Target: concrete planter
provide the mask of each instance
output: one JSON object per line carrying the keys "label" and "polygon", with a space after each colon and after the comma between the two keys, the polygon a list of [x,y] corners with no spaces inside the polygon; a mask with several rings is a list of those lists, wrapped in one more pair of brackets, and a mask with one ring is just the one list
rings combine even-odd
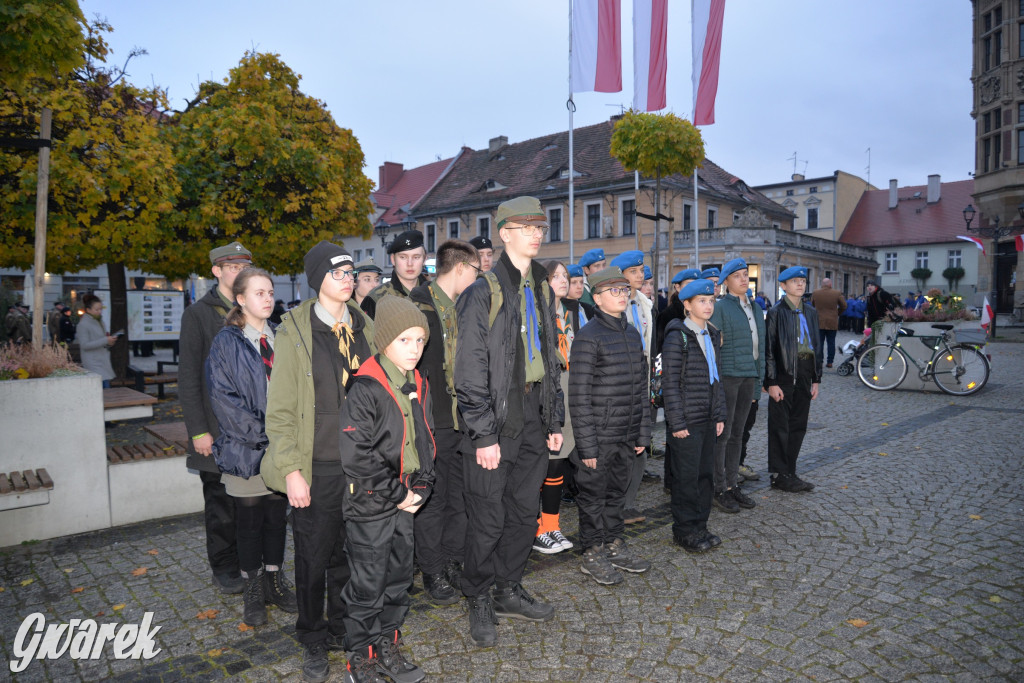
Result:
{"label": "concrete planter", "polygon": [[[903,324],[903,328],[914,332],[914,336],[905,336],[901,338],[901,348],[913,358],[922,363],[927,363],[931,356],[936,341],[943,331],[932,327],[932,322],[912,322]],[[981,330],[979,321],[969,321],[959,320],[939,323],[953,325],[953,336],[952,343],[963,341],[982,342],[984,338],[975,332]],[[913,364],[908,362],[907,376],[897,389],[903,390],[941,392],[938,386],[930,379],[923,382],[919,377],[919,371]],[[883,326],[882,340],[895,333],[895,324],[888,323]]]}
{"label": "concrete planter", "polygon": [[[101,380],[97,374],[90,374],[0,382],[0,431],[3,441],[0,451],[0,472],[46,469],[55,483],[45,501],[38,495],[8,501],[7,509],[0,511],[0,547],[35,539],[43,539],[105,528],[111,524],[105,442]],[[4,499],[19,494],[5,494]]]}

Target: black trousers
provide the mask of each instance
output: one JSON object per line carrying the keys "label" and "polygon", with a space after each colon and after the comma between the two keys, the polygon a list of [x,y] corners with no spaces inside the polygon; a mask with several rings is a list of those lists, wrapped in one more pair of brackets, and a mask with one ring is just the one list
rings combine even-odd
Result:
{"label": "black trousers", "polygon": [[518,438],[499,437],[501,456],[498,468],[487,471],[477,463],[474,448],[463,457],[466,508],[468,523],[466,538],[465,563],[461,587],[464,595],[472,597],[485,594],[495,581],[520,582],[536,535],[539,512],[539,493],[547,468],[546,428],[541,418],[541,391],[535,390],[524,396],[524,426]]}
{"label": "black trousers", "polygon": [[462,433],[449,429],[437,429],[434,435],[437,450],[434,462],[435,482],[430,496],[422,507],[415,515],[415,540],[416,562],[425,574],[437,574],[441,572],[447,559],[463,562],[467,524],[466,508],[463,495],[464,489],[463,456],[470,450],[474,450],[468,440]]}
{"label": "black trousers", "polygon": [[234,498],[236,506],[237,542],[239,568],[245,573],[256,572],[265,565],[280,567],[283,563],[286,538],[286,527],[287,497],[277,493],[263,495]]}
{"label": "black trousers", "polygon": [[782,401],[769,400],[768,417],[768,468],[770,473],[787,474],[796,474],[796,463],[806,432],[811,400],[811,389],[814,372],[814,359],[800,359],[798,363],[797,378],[779,377],[784,396]]}
{"label": "black trousers", "polygon": [[400,510],[395,514],[383,519],[367,522],[348,521],[346,546],[352,575],[341,593],[347,609],[344,621],[346,629],[346,650],[357,651],[377,641],[382,634],[390,634],[400,629],[409,610],[410,600],[408,592],[413,576],[414,536],[414,515]]}
{"label": "black trousers", "polygon": [[676,538],[682,538],[689,534],[706,528],[711,509],[714,487],[715,449],[717,440],[715,423],[708,423],[688,427],[689,435],[685,438],[678,438],[669,433],[666,457],[671,457],[673,475],[670,504],[673,516],[673,533]]}
{"label": "black trousers", "polygon": [[579,517],[580,541],[583,550],[623,537],[623,513],[626,491],[637,456],[634,449],[628,443],[612,444],[597,457],[597,467],[592,469],[582,463],[575,449],[570,456],[577,467],[576,482],[579,490],[576,498]]}
{"label": "black trousers", "polygon": [[751,431],[756,422],[758,410],[759,401],[752,401],[745,425],[742,440],[740,459],[740,465],[744,465],[747,455],[747,447],[750,437]]}
{"label": "black trousers", "polygon": [[220,472],[208,472],[200,470],[199,475],[203,486],[204,506],[204,516],[207,551],[211,568],[214,574],[230,574],[237,575],[239,568],[236,539],[235,503],[233,498],[228,495],[220,477]]}
{"label": "black trousers", "polygon": [[836,337],[837,331],[833,330],[819,329],[819,348],[824,352],[826,349],[826,339],[827,341],[827,348],[826,363],[833,363],[835,357],[836,345]]}
{"label": "black trousers", "polygon": [[[314,465],[309,507],[292,509],[292,523],[295,548],[295,575],[296,595],[299,609],[296,624],[296,639],[305,645],[325,640],[329,632],[338,637],[344,636],[346,607],[342,597],[342,592],[350,577],[349,563],[345,552],[346,530],[343,514],[343,499],[346,483],[344,474],[318,474]],[[326,592],[326,620],[324,614]]]}

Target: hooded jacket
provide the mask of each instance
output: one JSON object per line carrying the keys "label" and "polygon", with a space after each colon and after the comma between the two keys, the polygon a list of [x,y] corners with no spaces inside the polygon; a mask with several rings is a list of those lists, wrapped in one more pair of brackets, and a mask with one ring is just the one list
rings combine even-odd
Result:
{"label": "hooded jacket", "polygon": [[434,481],[433,463],[436,451],[433,435],[430,392],[427,381],[415,370],[415,390],[418,401],[413,404],[413,418],[416,426],[415,445],[420,469],[408,473],[404,472],[405,459],[406,421],[377,355],[360,365],[343,407],[341,418],[341,458],[349,486],[345,493],[344,512],[347,521],[373,521],[398,513],[397,505],[405,499],[409,491],[419,494],[424,501],[429,497]]}
{"label": "hooded jacket", "polygon": [[[211,404],[220,432],[213,445],[213,456],[221,472],[248,479],[259,473],[261,461],[268,443],[264,427],[267,404],[267,377],[263,359],[239,326],[227,325],[214,338],[205,364],[206,382],[209,388]],[[273,330],[276,326],[268,321],[267,325]]]}

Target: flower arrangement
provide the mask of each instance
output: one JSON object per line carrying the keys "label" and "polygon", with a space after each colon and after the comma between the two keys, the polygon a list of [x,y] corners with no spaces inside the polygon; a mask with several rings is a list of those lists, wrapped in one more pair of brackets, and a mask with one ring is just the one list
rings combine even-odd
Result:
{"label": "flower arrangement", "polygon": [[941,322],[961,320],[974,320],[976,316],[964,306],[962,297],[954,292],[944,296],[939,288],[931,288],[924,297],[928,300],[928,305],[918,310],[905,310],[903,318],[907,322]]}
{"label": "flower arrangement", "polygon": [[45,345],[37,350],[29,344],[18,345],[11,343],[0,346],[0,381],[79,374],[85,371],[73,362],[65,345]]}

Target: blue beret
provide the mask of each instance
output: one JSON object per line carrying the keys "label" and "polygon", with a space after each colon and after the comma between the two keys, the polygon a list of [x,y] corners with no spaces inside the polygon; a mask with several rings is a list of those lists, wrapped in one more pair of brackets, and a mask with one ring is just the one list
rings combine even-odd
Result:
{"label": "blue beret", "polygon": [[644,278],[645,280],[649,280],[653,278],[653,274],[650,268],[650,267],[645,265],[644,268]]}
{"label": "blue beret", "polygon": [[672,279],[672,283],[679,284],[686,280],[695,280],[700,278],[701,274],[699,270],[691,268],[689,269],[685,269],[676,274]]}
{"label": "blue beret", "polygon": [[684,286],[677,297],[682,301],[700,295],[709,295],[713,296],[715,293],[715,284],[709,280],[705,279],[697,279]]}
{"label": "blue beret", "polygon": [[721,271],[717,268],[713,267],[704,270],[700,273],[700,277],[706,279],[713,277],[720,278]]}
{"label": "blue beret", "polygon": [[796,277],[807,279],[808,275],[807,268],[800,266],[794,266],[783,270],[778,279],[780,283]]}
{"label": "blue beret", "polygon": [[576,277],[583,277],[584,275],[583,271],[581,266],[576,264],[569,264],[567,267],[568,276],[571,278]]}
{"label": "blue beret", "polygon": [[738,258],[729,261],[723,265],[720,275],[720,280],[724,280],[730,275],[740,270],[749,268],[743,258]]}
{"label": "blue beret", "polygon": [[609,265],[617,267],[624,272],[627,268],[639,266],[643,266],[644,256],[643,252],[638,250],[631,250],[622,253],[614,258]]}
{"label": "blue beret", "polygon": [[582,267],[588,267],[599,261],[605,260],[604,249],[596,248],[586,251],[578,263]]}

